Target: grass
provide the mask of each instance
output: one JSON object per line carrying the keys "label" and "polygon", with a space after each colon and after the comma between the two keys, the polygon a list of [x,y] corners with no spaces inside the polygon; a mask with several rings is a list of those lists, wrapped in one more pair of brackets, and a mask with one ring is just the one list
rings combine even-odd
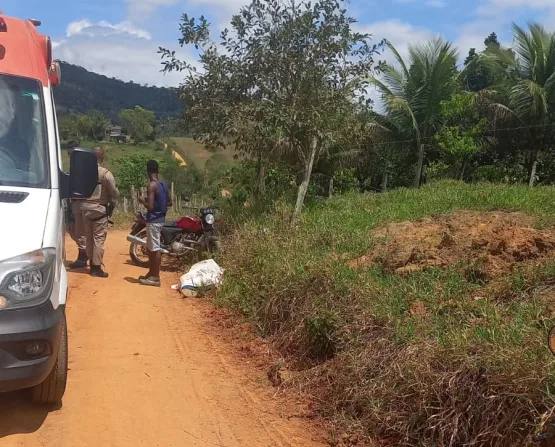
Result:
{"label": "grass", "polygon": [[[389,224],[462,209],[484,211],[518,211],[534,216],[536,228],[555,225],[554,188],[545,187],[532,189],[518,186],[467,185],[446,182],[412,190],[366,195],[354,194],[336,198],[306,210],[296,232],[289,231],[287,207],[277,206],[272,216],[247,222],[232,236],[225,253],[226,281],[216,297],[217,303],[241,311],[272,341],[298,372],[300,383],[316,397],[321,414],[337,423],[337,428],[401,446],[521,446],[530,444],[530,434],[536,431],[554,406],[553,391],[555,364],[546,346],[546,333],[552,323],[552,304],[538,294],[539,287],[549,284],[555,274],[555,259],[546,259],[537,265],[517,269],[493,287],[472,278],[461,266],[453,265],[446,269],[430,269],[404,276],[388,273],[377,267],[353,270],[344,262],[373,250],[372,229]],[[415,302],[426,310],[425,315],[411,313]]]}
{"label": "grass", "polygon": [[[105,150],[105,167],[115,173],[116,173],[118,167],[114,165],[113,160],[127,155],[138,154],[144,154],[152,156],[159,156],[160,152],[154,143],[147,143],[135,145],[129,144],[121,144],[102,142],[86,141],[82,141],[81,146],[85,148],[92,148],[100,144]],[[62,158],[64,169],[69,170],[69,158],[66,151],[62,151]]]}
{"label": "grass", "polygon": [[[234,150],[224,150],[213,153],[207,150],[199,143],[190,138],[175,137],[171,139],[176,143],[176,150],[188,164],[193,163],[203,170],[209,160],[212,164],[235,163]],[[106,151],[105,166],[111,170],[117,170],[112,161],[117,158],[133,154],[144,154],[154,156],[161,154],[155,143],[151,142],[135,145],[88,141],[81,141],[82,147],[91,148],[100,144]],[[62,155],[64,169],[69,169],[69,159],[65,150]]]}
{"label": "grass", "polygon": [[178,137],[174,137],[173,139],[177,145],[178,150],[182,155],[186,161],[191,162],[198,166],[200,169],[204,168],[207,162],[211,160],[221,163],[233,163],[235,152],[231,149],[219,151],[214,153],[206,150],[202,144],[195,142],[192,138]]}

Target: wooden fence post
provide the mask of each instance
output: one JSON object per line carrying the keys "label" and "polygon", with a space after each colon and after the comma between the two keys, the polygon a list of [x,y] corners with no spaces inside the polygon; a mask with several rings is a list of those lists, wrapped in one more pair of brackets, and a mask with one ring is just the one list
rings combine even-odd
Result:
{"label": "wooden fence post", "polygon": [[137,197],[134,185],[131,185],[131,190],[130,188],[131,194],[132,210],[134,214],[138,211]]}
{"label": "wooden fence post", "polygon": [[147,195],[147,191],[146,187],[141,187],[140,192],[141,190],[140,196],[144,197],[145,199]]}
{"label": "wooden fence post", "polygon": [[174,190],[174,182],[171,182],[171,199],[172,203],[176,204],[176,200]]}

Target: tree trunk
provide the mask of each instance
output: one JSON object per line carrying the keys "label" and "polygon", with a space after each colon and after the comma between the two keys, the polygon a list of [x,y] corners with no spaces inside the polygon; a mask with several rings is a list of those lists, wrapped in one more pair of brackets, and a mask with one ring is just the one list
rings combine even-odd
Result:
{"label": "tree trunk", "polygon": [[333,177],[330,177],[328,183],[328,198],[332,198],[333,197],[334,189],[334,181]]}
{"label": "tree trunk", "polygon": [[537,168],[537,153],[533,153],[533,159],[531,169],[529,181],[529,187],[532,188],[534,187],[536,178]]}
{"label": "tree trunk", "polygon": [[256,175],[255,198],[258,200],[265,198],[265,166],[262,159],[262,150],[259,150],[258,156],[257,158]]}
{"label": "tree trunk", "polygon": [[385,168],[383,173],[381,187],[381,192],[383,193],[387,192],[388,176],[388,172],[387,168]]}
{"label": "tree trunk", "polygon": [[413,187],[415,188],[419,188],[421,181],[423,167],[424,157],[424,146],[423,144],[419,144],[418,151],[418,157],[416,170],[413,182]]}
{"label": "tree trunk", "polygon": [[299,186],[296,204],[291,221],[291,226],[294,227],[302,210],[303,205],[304,201],[308,188],[318,145],[317,137],[313,137],[311,144],[309,157],[308,158],[308,162],[305,163],[302,182]]}
{"label": "tree trunk", "polygon": [[462,164],[461,172],[460,175],[459,179],[460,181],[464,181],[464,176],[467,164],[467,162],[465,159]]}

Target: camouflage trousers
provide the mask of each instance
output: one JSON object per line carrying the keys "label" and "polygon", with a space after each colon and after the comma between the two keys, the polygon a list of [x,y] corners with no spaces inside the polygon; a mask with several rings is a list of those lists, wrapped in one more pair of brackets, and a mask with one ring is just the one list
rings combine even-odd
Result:
{"label": "camouflage trousers", "polygon": [[108,218],[106,215],[106,207],[97,203],[85,202],[81,207],[81,211],[83,218],[85,231],[87,256],[94,266],[102,266],[105,249],[105,245],[108,229]]}
{"label": "camouflage trousers", "polygon": [[78,200],[70,200],[72,201],[67,205],[71,207],[72,219],[70,222],[67,222],[67,230],[72,239],[75,241],[80,251],[86,251],[86,242],[85,229],[83,217],[81,209],[82,201]]}

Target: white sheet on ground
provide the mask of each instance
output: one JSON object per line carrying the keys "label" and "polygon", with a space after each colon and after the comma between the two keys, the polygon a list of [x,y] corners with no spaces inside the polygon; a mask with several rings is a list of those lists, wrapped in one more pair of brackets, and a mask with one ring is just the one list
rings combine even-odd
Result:
{"label": "white sheet on ground", "polygon": [[184,296],[196,296],[199,291],[207,291],[217,286],[221,283],[223,275],[223,271],[213,259],[209,259],[204,261],[194,264],[187,273],[181,276],[179,284],[172,286],[172,289],[181,291]]}

